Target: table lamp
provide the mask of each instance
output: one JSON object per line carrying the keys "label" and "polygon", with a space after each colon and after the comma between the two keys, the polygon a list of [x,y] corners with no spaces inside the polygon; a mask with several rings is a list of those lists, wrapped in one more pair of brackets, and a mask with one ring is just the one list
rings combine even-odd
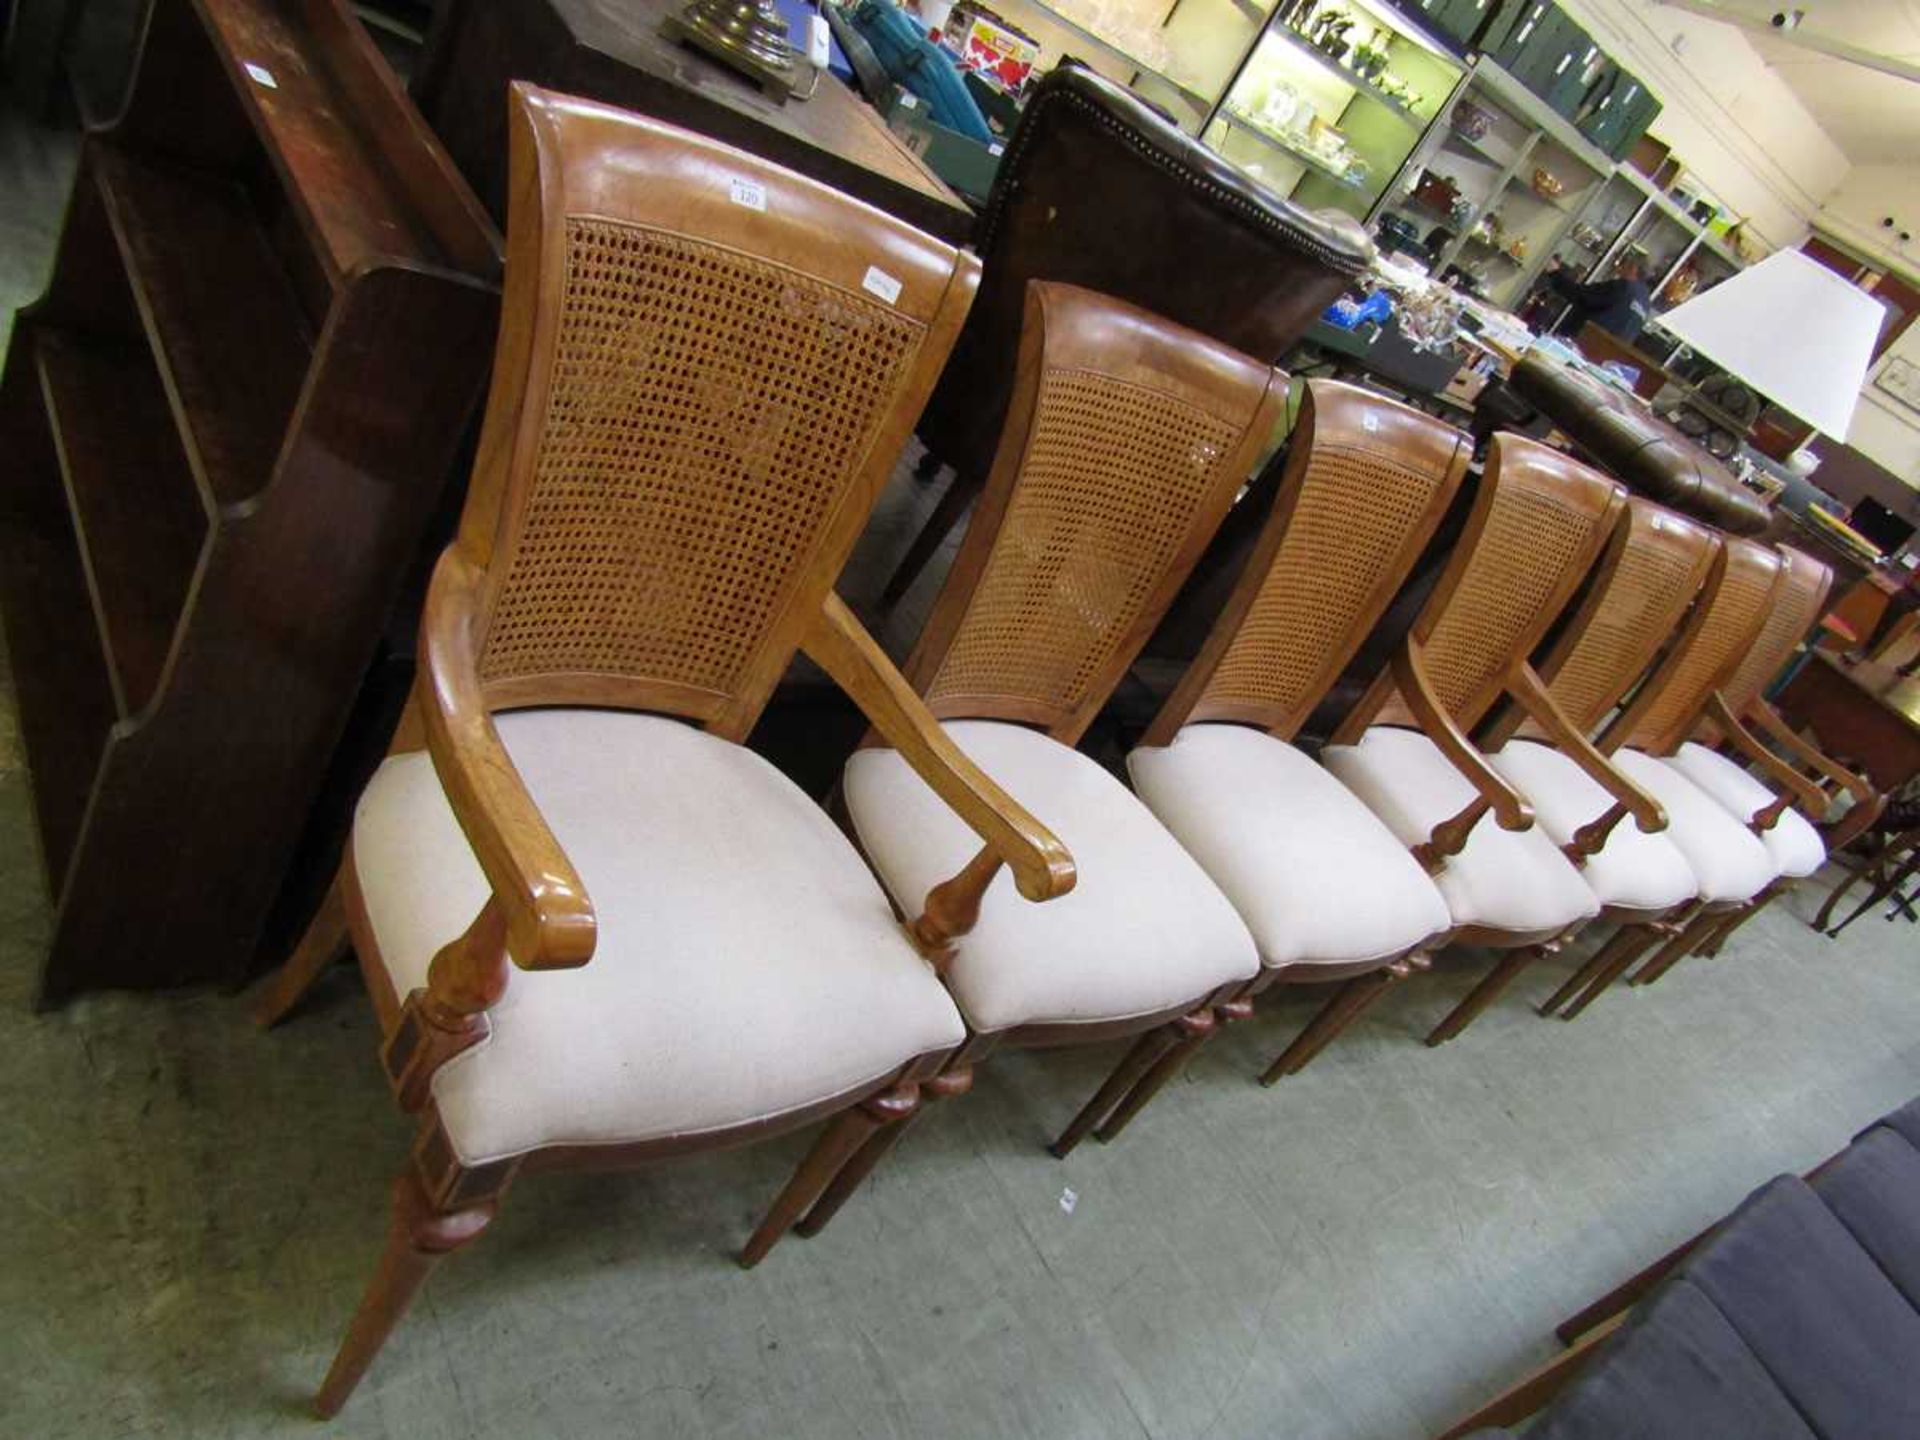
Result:
{"label": "table lamp", "polygon": [[1885,314],[1873,297],[1799,251],[1780,251],[1658,317],[1658,327],[1825,435],[1844,443]]}

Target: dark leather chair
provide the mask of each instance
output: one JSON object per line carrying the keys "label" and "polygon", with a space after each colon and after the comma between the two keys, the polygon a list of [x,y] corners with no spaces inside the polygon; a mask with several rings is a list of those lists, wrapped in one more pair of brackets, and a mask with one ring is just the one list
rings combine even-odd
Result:
{"label": "dark leather chair", "polygon": [[1531,353],[1516,364],[1507,383],[1514,395],[1550,418],[1593,463],[1626,484],[1634,492],[1735,534],[1752,535],[1765,530],[1772,515],[1764,501],[1741,485],[1727,468],[1673,427],[1608,386],[1540,353]]}
{"label": "dark leather chair", "polygon": [[1372,263],[1373,244],[1359,224],[1342,214],[1309,212],[1266,190],[1181,131],[1130,91],[1078,66],[1061,65],[1036,86],[1007,148],[973,242],[985,266],[978,299],[917,431],[930,452],[919,473],[929,479],[942,463],[953,466],[957,477],[885,589],[888,604],[904,593],[976,496],[990,468],[1011,395],[1027,281],[1034,278],[1071,283],[1123,299],[1269,363],[1277,362],[1321,312]]}

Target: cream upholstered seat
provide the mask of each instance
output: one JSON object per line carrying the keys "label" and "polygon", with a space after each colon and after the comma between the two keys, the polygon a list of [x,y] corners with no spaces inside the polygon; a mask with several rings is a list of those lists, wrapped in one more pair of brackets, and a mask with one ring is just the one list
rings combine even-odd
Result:
{"label": "cream upholstered seat", "polygon": [[[1225,896],[1137,798],[1096,762],[1038,731],[999,721],[947,721],[942,727],[970,758],[1037,807],[1075,856],[1079,882],[1070,894],[1041,907],[1025,903],[1002,877],[988,887],[977,924],[955,953],[946,979],[969,1024],[983,1033],[1034,1024],[1099,1022],[1160,1013],[1259,972],[1254,941]],[[913,911],[930,890],[978,852],[979,841],[891,749],[864,749],[853,755],[844,776],[844,794],[862,848],[904,910]]]}
{"label": "cream upholstered seat", "polygon": [[[885,1078],[914,1056],[961,1043],[963,1023],[931,967],[914,950],[854,847],[812,800],[754,752],[673,719],[634,713],[572,709],[508,713],[495,721],[516,767],[595,899],[600,940],[591,966],[521,975],[489,1013],[490,1036],[440,1067],[431,1084],[448,1139],[469,1166],[551,1145],[628,1143],[729,1127],[789,1112]],[[387,759],[364,792],[357,814],[352,853],[368,919],[398,994],[424,987],[433,953],[463,932],[489,891],[424,751]]]}
{"label": "cream upholstered seat", "polygon": [[1686,857],[1700,887],[1700,898],[1711,903],[1740,903],[1752,898],[1780,875],[1779,867],[1764,845],[1747,827],[1672,764],[1633,748],[1623,748],[1614,754],[1615,765],[1658,798],[1670,818],[1667,834]]}
{"label": "cream upholstered seat", "polygon": [[[1666,834],[1645,832],[1628,816],[1614,825],[1603,847],[1587,857],[1579,872],[1604,905],[1655,913],[1697,898],[1700,889],[1686,858]],[[1616,804],[1615,797],[1589,776],[1567,753],[1551,745],[1520,739],[1487,756],[1494,768],[1525,795],[1534,808],[1538,825],[1559,847],[1573,842],[1577,831],[1606,814]]]}
{"label": "cream upholstered seat", "polygon": [[[1691,740],[1665,761],[1743,823],[1776,803],[1778,795],[1751,772],[1716,751]],[[1780,876],[1792,879],[1804,878],[1817,872],[1827,859],[1827,849],[1817,830],[1796,808],[1787,807],[1774,824],[1759,835]]]}
{"label": "cream upholstered seat", "polygon": [[1401,956],[1451,927],[1448,905],[1418,863],[1375,815],[1314,762],[1287,742],[1241,724],[1196,724],[1183,727],[1169,745],[1137,748],[1128,757],[1129,774],[1142,799],[1227,895],[1252,932],[1264,965],[1347,965]]}
{"label": "cream upholstered seat", "polygon": [[[1464,848],[1448,859],[1434,878],[1457,926],[1517,933],[1555,933],[1599,914],[1601,900],[1540,826],[1517,832],[1499,828],[1490,814],[1475,824]],[[1327,746],[1320,758],[1329,771],[1371,808],[1408,847],[1426,842],[1436,826],[1479,799],[1479,792],[1424,733],[1390,726],[1373,726],[1355,744]]]}

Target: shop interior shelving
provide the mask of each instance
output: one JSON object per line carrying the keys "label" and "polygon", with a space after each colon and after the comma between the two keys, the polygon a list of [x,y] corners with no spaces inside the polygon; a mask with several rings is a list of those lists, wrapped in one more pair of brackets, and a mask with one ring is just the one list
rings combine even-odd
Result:
{"label": "shop interior shelving", "polygon": [[[1456,95],[1466,68],[1443,46],[1379,0],[1335,0],[1317,7],[1281,0],[1235,76],[1203,134],[1209,146],[1274,189],[1312,208],[1336,208],[1363,219],[1373,214],[1392,179]],[[1343,41],[1314,41],[1315,30],[1331,17],[1350,21]]]}
{"label": "shop interior shelving", "polygon": [[[1567,243],[1577,217],[1608,180],[1614,163],[1563,118],[1490,59],[1476,60],[1461,91],[1403,168],[1381,207],[1411,222],[1426,236],[1437,229],[1447,234],[1435,257],[1438,273],[1455,266],[1475,277],[1482,293],[1494,303],[1512,307],[1525,295],[1549,257]],[[1469,207],[1461,217],[1425,205],[1415,190],[1428,172],[1448,178]],[[1469,129],[1474,111],[1484,117],[1485,130],[1476,135]]]}
{"label": "shop interior shelving", "polygon": [[1220,97],[1268,21],[1272,0],[1124,0],[995,0],[995,11],[1039,44],[1041,70],[1049,69],[1068,54],[1102,74],[1128,86],[1167,112],[1186,133],[1200,134]]}

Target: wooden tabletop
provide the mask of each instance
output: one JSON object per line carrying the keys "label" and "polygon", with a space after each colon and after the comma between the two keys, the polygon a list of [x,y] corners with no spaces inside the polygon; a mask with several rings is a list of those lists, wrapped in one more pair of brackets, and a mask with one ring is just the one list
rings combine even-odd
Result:
{"label": "wooden tabletop", "polygon": [[663,35],[659,27],[685,0],[445,0],[413,89],[422,110],[490,210],[499,215],[505,198],[506,84],[516,78],[629,108],[740,147],[835,187],[954,243],[964,242],[973,231],[974,211],[889,129],[877,112],[831,74],[822,74],[809,99],[775,100],[745,76]]}

